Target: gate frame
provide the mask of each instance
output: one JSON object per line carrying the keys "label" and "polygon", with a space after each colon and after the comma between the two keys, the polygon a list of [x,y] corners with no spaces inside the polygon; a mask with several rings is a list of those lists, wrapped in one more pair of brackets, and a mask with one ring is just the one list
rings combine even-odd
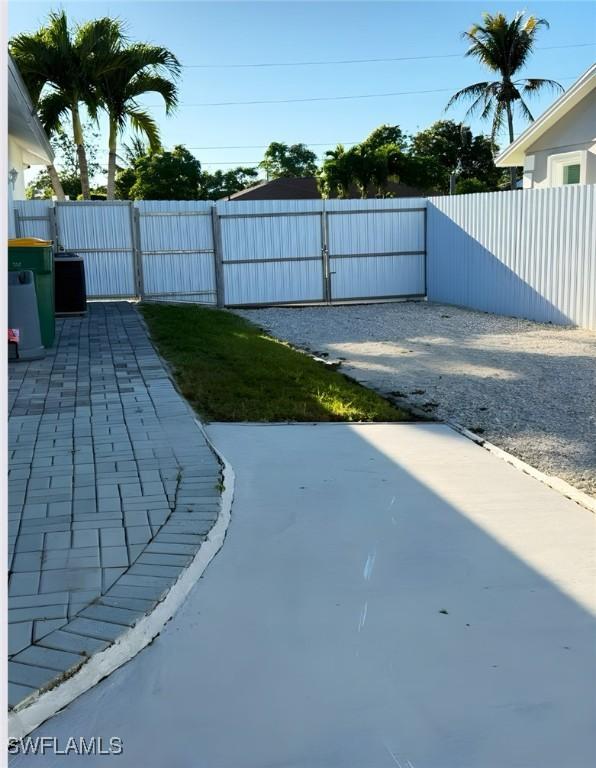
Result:
{"label": "gate frame", "polygon": [[426,217],[427,206],[422,207],[394,208],[366,208],[346,210],[334,210],[326,211],[327,215],[381,214],[388,213],[394,214],[405,213],[423,213],[423,250],[413,251],[399,251],[346,254],[340,254],[326,253],[330,264],[332,259],[369,258],[379,258],[391,256],[405,256],[410,255],[423,256],[423,293],[415,294],[389,294],[378,296],[361,296],[333,299],[332,288],[333,284],[331,277],[336,271],[329,272],[329,304],[335,304],[365,301],[390,301],[396,299],[418,299],[426,297],[427,253],[426,232],[427,222]]}
{"label": "gate frame", "polygon": [[[135,220],[135,233],[138,245],[138,256],[140,280],[138,299],[159,301],[160,297],[177,296],[216,296],[216,302],[196,302],[219,306],[219,285],[217,265],[217,249],[212,212],[215,208],[214,204],[209,210],[191,211],[187,210],[173,211],[142,211],[135,205],[135,201],[130,201],[133,207]],[[169,255],[172,254],[211,254],[214,260],[215,280],[215,290],[189,291],[162,291],[154,293],[147,293],[144,285],[143,258],[149,256]],[[169,217],[196,217],[199,216],[209,216],[212,220],[212,248],[170,249],[144,250],[142,246],[142,238],[140,224],[141,217],[146,218]]]}
{"label": "gate frame", "polygon": [[52,207],[54,211],[56,239],[56,252],[65,247],[60,242],[60,230],[58,214],[58,209],[62,207],[81,207],[86,208],[99,206],[104,207],[109,206],[116,207],[127,207],[130,230],[131,242],[130,247],[122,248],[95,248],[73,247],[72,250],[80,254],[93,253],[129,253],[133,275],[134,294],[103,294],[90,297],[94,300],[111,299],[143,298],[139,291],[139,285],[142,289],[142,278],[139,274],[136,261],[136,242],[134,222],[134,217],[132,212],[134,201],[112,200],[67,200],[61,201],[55,200]]}
{"label": "gate frame", "polygon": [[[223,246],[220,239],[222,274],[222,298],[224,302],[222,306],[234,308],[239,307],[249,308],[271,306],[298,305],[319,305],[327,302],[326,297],[326,277],[324,264],[325,260],[325,237],[324,210],[302,211],[293,211],[283,212],[279,211],[244,213],[219,213],[215,207],[218,222],[218,231],[221,239],[221,219],[275,218],[290,217],[320,217],[321,254],[316,256],[289,258],[247,259],[224,259]],[[228,264],[285,263],[305,262],[306,261],[316,261],[322,264],[322,298],[307,300],[290,300],[279,302],[264,302],[235,304],[225,303],[225,274],[223,267]]]}

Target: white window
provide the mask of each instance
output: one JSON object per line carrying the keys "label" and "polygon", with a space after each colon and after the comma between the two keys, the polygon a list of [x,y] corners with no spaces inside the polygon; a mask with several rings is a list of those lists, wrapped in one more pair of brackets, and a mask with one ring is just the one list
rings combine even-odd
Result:
{"label": "white window", "polygon": [[548,178],[550,186],[561,186],[571,184],[586,184],[586,150],[572,152],[555,154],[548,156]]}

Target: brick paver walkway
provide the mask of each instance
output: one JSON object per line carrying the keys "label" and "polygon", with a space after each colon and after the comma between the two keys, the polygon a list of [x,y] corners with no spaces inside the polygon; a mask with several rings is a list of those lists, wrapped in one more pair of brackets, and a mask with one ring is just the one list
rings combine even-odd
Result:
{"label": "brick paver walkway", "polygon": [[197,551],[219,514],[220,466],[195,423],[189,405],[179,396],[148,338],[143,324],[133,305],[123,302],[91,304],[87,318],[70,318],[58,322],[56,346],[43,360],[9,364],[9,703],[13,707],[85,661],[89,654],[103,649],[157,604]]}

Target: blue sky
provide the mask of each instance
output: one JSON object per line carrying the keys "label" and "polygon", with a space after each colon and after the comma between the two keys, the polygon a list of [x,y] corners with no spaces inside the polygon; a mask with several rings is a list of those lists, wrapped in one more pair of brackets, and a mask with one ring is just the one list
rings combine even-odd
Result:
{"label": "blue sky", "polygon": [[[525,5],[521,3],[429,2],[180,2],[155,0],[140,2],[35,2],[12,0],[9,6],[9,34],[37,29],[52,9],[63,7],[74,22],[112,14],[126,20],[131,38],[168,46],[185,65],[210,65],[184,69],[181,84],[181,105],[175,115],[167,119],[161,106],[154,109],[166,148],[181,142],[190,148],[208,170],[258,162],[269,141],[306,142],[320,155],[335,144],[359,141],[381,123],[398,123],[406,132],[414,132],[444,117],[444,106],[451,92],[486,77],[478,62],[462,57],[467,47],[460,34],[486,10],[511,14]],[[567,86],[596,59],[596,6],[589,2],[534,2],[524,7],[528,12],[548,19],[551,28],[541,32],[537,49],[525,74],[556,79]],[[349,100],[221,106],[191,106],[198,103],[307,98],[425,90],[442,92]],[[223,67],[219,65],[316,61],[438,55],[461,54],[454,57],[389,62],[272,67]],[[549,94],[532,102],[535,116],[544,110],[554,98]],[[471,120],[474,131],[489,131],[488,126]],[[463,118],[464,108],[448,113],[454,120]],[[549,49],[545,47],[574,45],[592,42],[591,46]],[[516,134],[526,126],[521,117],[516,118]],[[147,97],[147,104],[158,104],[157,97]]]}

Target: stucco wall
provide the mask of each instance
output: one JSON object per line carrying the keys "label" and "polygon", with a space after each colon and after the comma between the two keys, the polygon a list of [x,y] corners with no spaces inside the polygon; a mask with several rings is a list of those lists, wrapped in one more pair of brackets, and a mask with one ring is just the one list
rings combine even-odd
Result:
{"label": "stucco wall", "polygon": [[[582,183],[596,183],[596,90],[593,91],[526,150],[526,168],[524,174],[524,187],[544,188],[557,185],[553,178],[549,178],[549,158],[560,154],[580,151],[585,153],[582,157]],[[528,172],[527,167],[533,157],[534,172]]]}
{"label": "stucco wall", "polygon": [[24,169],[26,165],[23,159],[23,153],[21,147],[14,138],[9,135],[8,140],[8,171],[14,168],[18,173],[14,187],[13,194],[13,199],[25,199]]}

